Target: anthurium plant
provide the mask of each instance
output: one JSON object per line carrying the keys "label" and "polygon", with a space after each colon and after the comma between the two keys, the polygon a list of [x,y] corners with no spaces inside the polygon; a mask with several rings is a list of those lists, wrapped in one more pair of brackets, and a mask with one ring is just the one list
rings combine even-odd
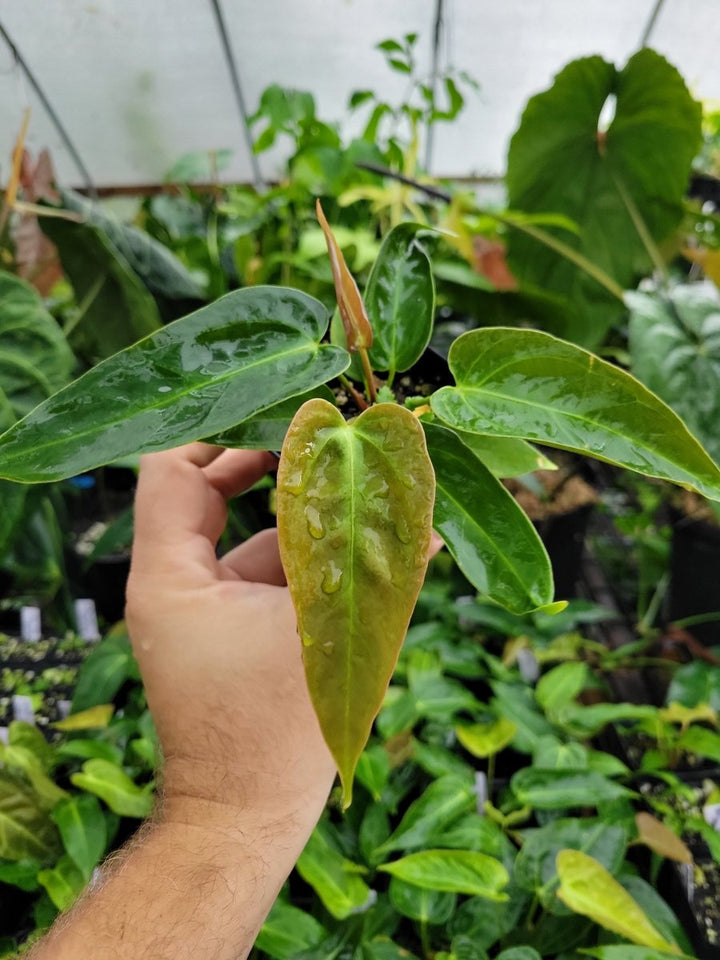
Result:
{"label": "anthurium plant", "polygon": [[543,332],[500,327],[472,330],[459,337],[450,348],[448,384],[435,389],[413,373],[427,349],[433,327],[434,293],[430,261],[422,243],[422,229],[403,222],[385,237],[362,298],[325,223],[341,319],[329,339],[330,316],[322,304],[298,290],[279,287],[246,287],[166,326],[102,362],[38,406],[0,437],[0,477],[20,483],[39,483],[67,477],[131,454],[160,450],[195,440],[282,451],[278,479],[278,526],[283,560],[297,612],[310,691],[326,737],[339,766],[346,804],[350,802],[353,774],[400,649],[424,573],[432,525],[479,594],[517,612],[553,606],[551,563],[532,525],[499,480],[534,468],[540,456],[533,442],[591,455],[622,467],[679,484],[720,501],[720,469],[670,408],[630,375],[581,348]]}

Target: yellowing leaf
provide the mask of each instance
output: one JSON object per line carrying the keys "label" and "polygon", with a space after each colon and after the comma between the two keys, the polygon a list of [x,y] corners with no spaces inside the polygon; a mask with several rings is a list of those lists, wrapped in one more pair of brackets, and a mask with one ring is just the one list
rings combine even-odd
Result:
{"label": "yellowing leaf", "polygon": [[638,831],[638,839],[651,849],[662,856],[680,863],[692,863],[692,854],[681,838],[650,814],[646,812],[641,812],[636,814],[635,818]]}
{"label": "yellowing leaf", "polygon": [[706,276],[714,282],[716,286],[720,286],[720,251],[716,250],[711,250],[703,247],[697,248],[690,248],[686,247],[682,249],[682,255],[687,259],[701,267]]}
{"label": "yellowing leaf", "polygon": [[559,852],[556,862],[561,883],[556,895],[573,911],[589,918],[603,927],[637,944],[678,955],[682,953],[676,945],[664,939],[638,904],[629,894],[597,860],[580,851],[567,849]]}
{"label": "yellowing leaf", "polygon": [[459,741],[465,749],[478,758],[488,757],[499,752],[512,741],[517,731],[517,726],[511,721],[501,717],[491,723],[455,727],[455,732]]}
{"label": "yellowing leaf", "polygon": [[359,349],[368,349],[372,346],[373,334],[363,301],[356,283],[346,264],[343,254],[335,238],[325,217],[319,199],[316,203],[316,214],[325,236],[332,269],[337,301],[346,336],[347,348],[350,352],[355,352]]}
{"label": "yellowing leaf", "polygon": [[54,728],[65,732],[106,727],[114,714],[114,706],[110,704],[101,704],[71,715],[64,719],[53,724]]}
{"label": "yellowing leaf", "polygon": [[394,404],[377,404],[347,423],[337,409],[323,399],[312,399],[301,407],[287,432],[278,473],[277,512],[281,555],[298,618],[308,685],[324,736],[340,771],[346,805],[350,803],[352,776],[391,676],[425,572],[430,538],[435,481],[420,423],[409,411]]}
{"label": "yellowing leaf", "polygon": [[687,728],[690,724],[701,721],[706,721],[716,726],[718,722],[718,715],[714,708],[708,703],[700,703],[693,707],[688,707],[678,702],[672,702],[669,706],[660,710],[660,717],[667,722],[680,724],[683,728]]}

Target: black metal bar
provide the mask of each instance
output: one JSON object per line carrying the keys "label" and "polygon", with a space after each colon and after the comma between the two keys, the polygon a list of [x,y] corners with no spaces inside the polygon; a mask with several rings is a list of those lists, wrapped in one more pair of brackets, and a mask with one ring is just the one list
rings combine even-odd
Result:
{"label": "black metal bar", "polygon": [[248,151],[253,175],[254,186],[259,190],[263,188],[264,184],[258,160],[253,148],[253,142],[248,122],[248,115],[237,67],[219,0],[210,0],[215,16],[227,65],[229,71],[235,97],[240,115],[243,134]]}
{"label": "black metal bar", "polygon": [[85,183],[85,187],[88,193],[93,199],[97,199],[97,192],[92,178],[79,153],[62,122],[26,61],[2,24],[0,22],[0,35],[5,41],[18,65],[24,73],[74,161]]}
{"label": "black metal bar", "polygon": [[423,184],[416,180],[382,166],[367,162],[356,162],[357,167],[397,181],[423,192],[429,196],[447,203],[450,203],[452,199],[451,194],[439,188]]}
{"label": "black metal bar", "polygon": [[664,4],[665,0],[656,0],[655,5],[646,25],[640,42],[640,49],[641,49],[647,46],[651,35],[654,29],[656,22]]}

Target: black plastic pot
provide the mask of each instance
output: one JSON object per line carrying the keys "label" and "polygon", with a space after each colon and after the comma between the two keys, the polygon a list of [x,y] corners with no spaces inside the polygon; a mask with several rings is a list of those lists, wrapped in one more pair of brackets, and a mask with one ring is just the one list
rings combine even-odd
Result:
{"label": "black plastic pot", "polygon": [[720,645],[720,528],[700,519],[693,519],[673,510],[673,532],[671,549],[668,612],[669,620],[675,621],[703,614],[718,613],[718,620],[706,623],[689,626],[688,630],[698,641],[707,646]]}
{"label": "black plastic pot", "polygon": [[545,519],[533,522],[546,548],[551,561],[555,585],[555,594],[558,599],[569,599],[578,596],[578,582],[581,576],[586,533],[594,507],[594,503],[586,503],[566,513],[551,516]]}

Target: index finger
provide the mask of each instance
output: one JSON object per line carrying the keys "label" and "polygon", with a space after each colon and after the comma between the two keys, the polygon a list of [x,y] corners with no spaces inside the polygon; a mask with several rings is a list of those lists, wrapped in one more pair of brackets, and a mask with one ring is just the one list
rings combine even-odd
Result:
{"label": "index finger", "polygon": [[267,472],[273,461],[264,451],[227,450],[213,445],[195,443],[180,448],[142,457],[135,506],[135,538],[133,552],[134,561],[152,565],[165,564],[177,567],[177,561],[193,559],[215,568],[215,547],[226,523],[226,498],[250,487]]}

